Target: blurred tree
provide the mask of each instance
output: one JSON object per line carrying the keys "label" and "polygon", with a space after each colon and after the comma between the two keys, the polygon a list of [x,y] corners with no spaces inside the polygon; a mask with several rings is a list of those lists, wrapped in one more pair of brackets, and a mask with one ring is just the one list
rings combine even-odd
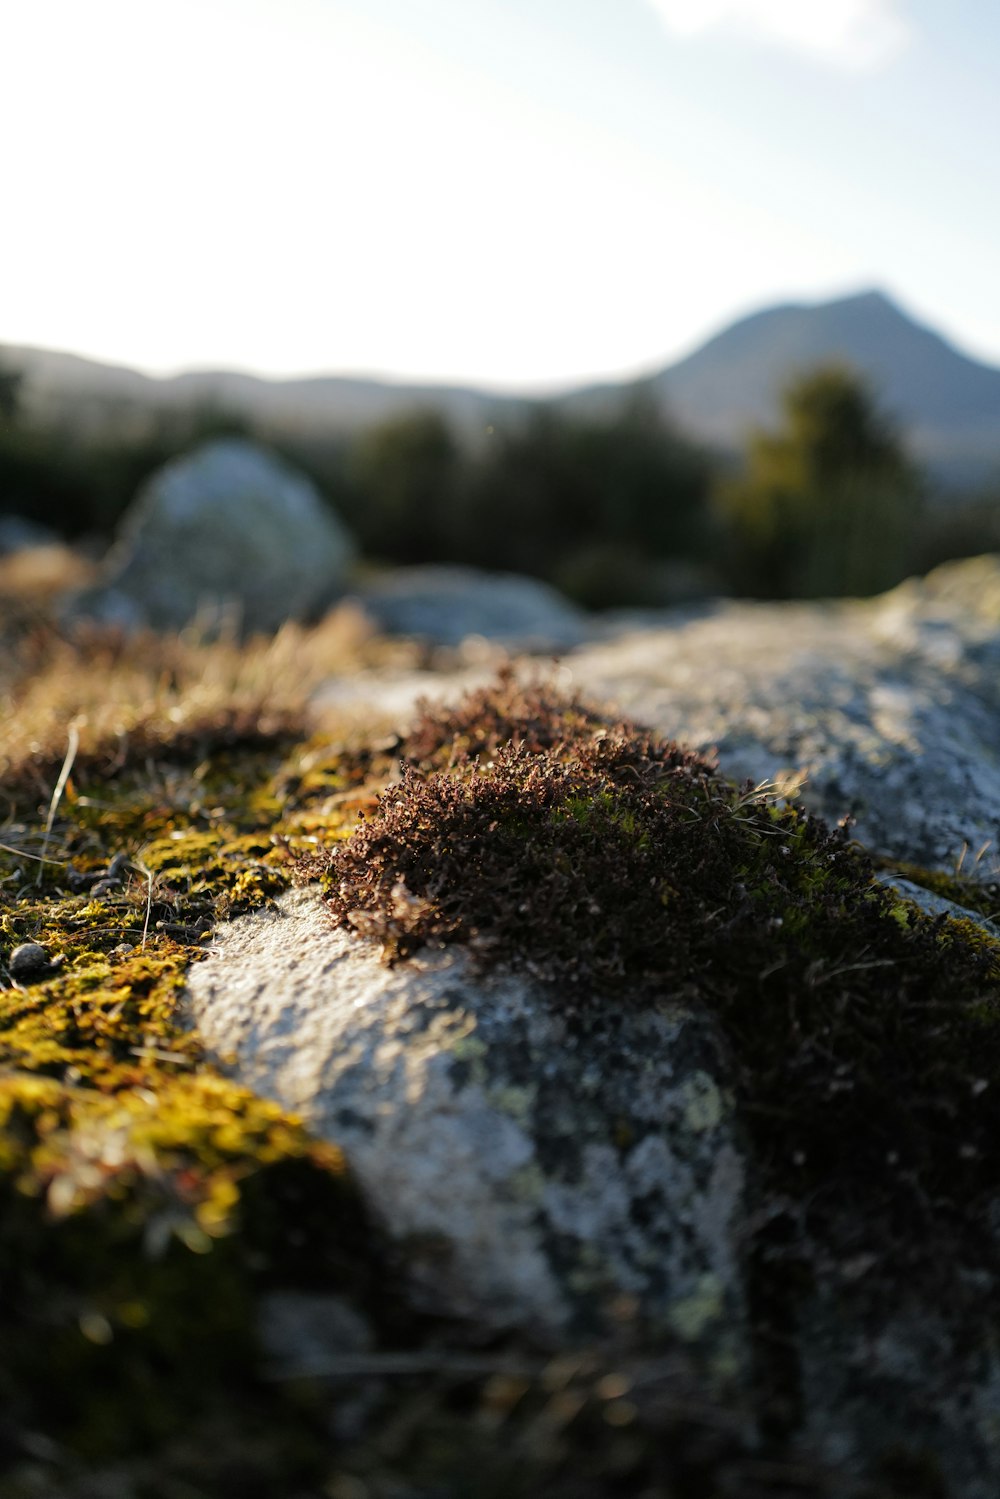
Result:
{"label": "blurred tree", "polygon": [[14,426],[20,413],[21,398],[23,387],[23,373],[0,363],[0,423],[6,426]]}
{"label": "blurred tree", "polygon": [[916,543],[916,570],[923,573],[947,561],[1000,551],[1000,483],[977,494],[946,498],[944,502],[928,506]]}
{"label": "blurred tree", "polygon": [[776,597],[871,594],[901,579],[910,561],[909,542],[922,507],[921,487],[892,426],[878,410],[865,383],[849,369],[829,365],[798,378],[784,394],[785,429],[779,434],[759,433],[751,436],[746,473],[719,485],[716,502],[724,533],[727,571],[735,591],[753,596]]}
{"label": "blurred tree", "polygon": [[418,411],[385,421],[364,434],[355,445],[350,468],[354,499],[349,517],[366,551],[371,555],[390,561],[413,563],[444,560],[453,554],[453,521],[462,456],[447,424],[439,413]]}
{"label": "blurred tree", "polygon": [[646,586],[645,565],[653,558],[701,556],[707,551],[710,469],[706,455],[673,432],[651,393],[638,389],[615,412],[596,418],[583,418],[551,406],[534,407],[525,419],[495,433],[456,517],[457,544],[464,558],[482,565],[511,568],[550,579],[587,602],[633,602]]}

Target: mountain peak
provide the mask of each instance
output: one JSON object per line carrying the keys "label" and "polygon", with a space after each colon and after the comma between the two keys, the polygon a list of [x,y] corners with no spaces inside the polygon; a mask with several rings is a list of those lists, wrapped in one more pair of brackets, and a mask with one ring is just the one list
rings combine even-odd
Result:
{"label": "mountain peak", "polygon": [[873,306],[880,305],[892,307],[896,311],[900,310],[897,302],[887,291],[879,287],[871,287],[862,289],[853,293],[848,293],[839,298],[828,299],[816,305],[827,306],[848,305],[852,304]]}
{"label": "mountain peak", "polygon": [[850,294],[815,305],[831,310],[852,308],[872,314],[890,312],[895,316],[909,321],[906,314],[894,297],[881,288],[875,287]]}
{"label": "mountain peak", "polygon": [[996,432],[1000,424],[1000,371],[967,358],[937,332],[915,320],[883,288],[873,287],[819,303],[791,303],[765,308],[733,323],[689,356],[664,371],[660,379],[668,407],[677,420],[706,439],[728,447],[739,447],[750,429],[773,426],[780,421],[781,393],[792,379],[821,364],[835,362],[850,365],[864,377],[882,406],[898,421],[916,456],[944,471],[953,455],[978,464],[983,475],[1000,462]]}

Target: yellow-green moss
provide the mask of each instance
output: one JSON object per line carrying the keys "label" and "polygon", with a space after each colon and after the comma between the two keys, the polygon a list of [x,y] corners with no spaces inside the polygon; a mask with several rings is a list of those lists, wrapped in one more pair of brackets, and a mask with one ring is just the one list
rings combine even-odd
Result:
{"label": "yellow-green moss", "polygon": [[918,886],[955,904],[995,920],[1000,920],[1000,874],[994,879],[974,879],[958,871],[951,873],[931,869],[909,862],[882,857],[875,861],[878,868]]}
{"label": "yellow-green moss", "polygon": [[[348,815],[344,797],[324,813],[318,803],[347,782],[312,745],[293,794],[287,784],[300,756],[286,740],[253,751],[221,752],[190,769],[163,764],[127,767],[116,781],[70,783],[47,840],[42,835],[43,808],[9,823],[0,857],[0,978],[19,943],[38,942],[54,962],[38,983],[0,988],[0,1343],[0,1436],[16,1442],[21,1431],[49,1431],[83,1454],[115,1454],[177,1431],[208,1403],[230,1429],[263,1393],[256,1383],[255,1300],[268,1283],[338,1289],[372,1312],[381,1250],[339,1151],[312,1138],[295,1119],[219,1073],[177,1013],[179,991],[217,921],[269,904],[288,884],[288,851],[320,827],[333,838]],[[121,881],[102,888],[96,881],[121,853],[130,861]]]}

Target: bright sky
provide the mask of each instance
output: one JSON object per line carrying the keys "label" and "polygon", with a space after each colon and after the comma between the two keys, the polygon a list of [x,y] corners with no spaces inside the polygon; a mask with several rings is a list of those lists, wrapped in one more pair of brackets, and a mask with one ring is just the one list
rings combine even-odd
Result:
{"label": "bright sky", "polygon": [[877,285],[978,356],[1000,364],[1000,8],[977,0],[29,0],[0,0],[0,134],[4,147],[0,340],[63,348],[156,371],[211,364],[276,373],[343,370],[531,387],[660,366],[743,312],[784,299],[819,299]]}

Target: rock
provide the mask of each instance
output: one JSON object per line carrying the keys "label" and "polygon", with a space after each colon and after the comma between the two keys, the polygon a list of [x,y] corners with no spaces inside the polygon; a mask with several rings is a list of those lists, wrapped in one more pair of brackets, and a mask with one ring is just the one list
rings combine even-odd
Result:
{"label": "rock", "polygon": [[[411,1298],[422,1311],[468,1321],[482,1332],[515,1329],[563,1347],[596,1337],[664,1362],[706,1397],[731,1401],[751,1432],[761,1389],[745,1248],[756,1229],[787,1207],[755,1196],[756,1169],[734,1106],[724,1048],[705,1017],[679,1004],[639,1009],[610,1005],[591,1028],[573,1028],[524,975],[477,973],[462,950],[425,955],[388,970],[362,940],[335,932],[314,892],[283,896],[277,913],[244,917],[221,929],[208,961],[190,970],[187,1009],[210,1048],[249,1086],[300,1114],[311,1128],[342,1146],[362,1188],[408,1265]],[[912,1471],[948,1474],[948,1493],[966,1499],[993,1499],[1000,1472],[996,1412],[1000,1407],[1000,1358],[974,1339],[941,1299],[929,1308],[918,1289],[886,1278],[873,1254],[828,1260],[824,1276],[807,1291],[791,1290],[780,1361],[794,1366],[799,1405],[782,1415],[785,1456],[861,1483],[897,1450]],[[313,1329],[306,1303],[265,1307],[265,1345],[287,1371],[337,1373],[355,1333],[325,1309]],[[849,1246],[858,1226],[844,1222],[836,1236]]]}
{"label": "rock", "polygon": [[1000,556],[955,563],[869,602],[763,605],[731,603],[682,625],[648,629],[580,650],[567,662],[580,689],[599,701],[614,701],[624,713],[698,747],[717,746],[722,771],[735,779],[795,781],[803,777],[802,802],[832,821],[851,814],[857,838],[873,851],[927,867],[996,879],[1000,836]]}
{"label": "rock", "polygon": [[496,574],[463,567],[425,566],[398,569],[367,585],[358,595],[361,605],[380,630],[390,634],[414,636],[439,646],[458,646],[469,637],[481,637],[513,649],[529,651],[562,651],[580,643],[592,630],[586,615],[545,582],[514,574]]}
{"label": "rock", "polygon": [[354,545],[310,481],[272,454],[245,440],[216,440],[166,465],[147,482],[124,519],[119,538],[106,561],[101,584],[74,599],[69,609],[72,617],[89,617],[128,628],[181,629],[196,619],[208,629],[232,623],[247,632],[276,630],[285,620],[314,616],[343,592]]}
{"label": "rock", "polygon": [[626,1315],[648,1334],[665,1331],[697,1353],[717,1380],[729,1379],[744,1357],[745,1310],[737,1272],[743,1211],[743,1169],[720,1053],[705,1022],[681,1007],[635,1008],[613,1005],[590,1027],[572,1026],[521,976],[474,977],[464,953],[435,954],[390,970],[378,961],[377,949],[335,931],[316,894],[299,892],[280,900],[281,915],[246,918],[221,930],[209,960],[190,972],[189,1013],[210,1046],[235,1059],[242,1080],[300,1114],[311,1127],[340,1145],[388,1232],[406,1251],[415,1298],[425,1309],[495,1328],[517,1327],[554,1335],[606,1332]]}
{"label": "rock", "polygon": [[875,1284],[866,1288],[864,1262],[843,1265],[838,1282],[821,1289],[803,1312],[799,1330],[803,1446],[834,1472],[858,1480],[875,1470],[903,1478],[903,1486],[846,1489],[853,1496],[939,1495],[951,1499],[991,1499],[1000,1489],[1000,1358],[995,1345],[972,1355],[964,1351],[946,1305],[931,1306],[904,1286],[885,1284],[873,1276]]}
{"label": "rock", "polygon": [[[1000,1265],[996,1179],[1000,1062],[997,952],[988,926],[930,921],[873,883],[868,862],[842,840],[770,800],[739,795],[701,760],[638,734],[616,734],[601,717],[506,677],[449,711],[425,713],[404,749],[410,763],[344,843],[341,823],[312,869],[327,880],[327,907],[308,889],[218,930],[209,961],[189,971],[186,1010],[216,1060],[340,1147],[394,1249],[411,1305],[482,1340],[513,1331],[563,1350],[592,1342],[629,1360],[666,1360],[687,1393],[743,1413],[749,1444],[765,1436],[770,1459],[827,1465],[852,1494],[885,1478],[968,1499],[993,1499],[1000,1477]],[[929,904],[896,876],[894,890]]]}
{"label": "rock", "polygon": [[31,942],[21,944],[13,949],[8,960],[8,965],[11,976],[18,983],[33,983],[47,977],[52,970],[53,964],[48,951],[39,944]]}

